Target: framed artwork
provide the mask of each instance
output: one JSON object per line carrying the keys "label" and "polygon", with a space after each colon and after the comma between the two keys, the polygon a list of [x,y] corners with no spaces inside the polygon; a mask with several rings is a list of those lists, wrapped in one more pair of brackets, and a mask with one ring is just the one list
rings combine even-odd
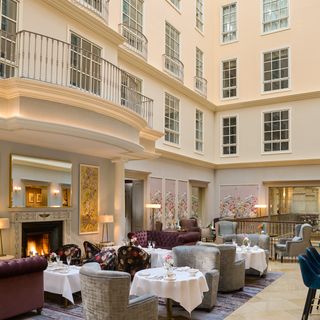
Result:
{"label": "framed artwork", "polygon": [[90,165],[80,164],[80,180],[79,187],[80,185],[79,196],[79,234],[98,233],[99,231],[98,215],[99,195],[99,167]]}
{"label": "framed artwork", "polygon": [[30,203],[34,203],[34,193],[29,192],[28,197],[28,202]]}
{"label": "framed artwork", "polygon": [[41,203],[42,201],[42,195],[39,193],[37,193],[36,196],[36,201],[37,203]]}

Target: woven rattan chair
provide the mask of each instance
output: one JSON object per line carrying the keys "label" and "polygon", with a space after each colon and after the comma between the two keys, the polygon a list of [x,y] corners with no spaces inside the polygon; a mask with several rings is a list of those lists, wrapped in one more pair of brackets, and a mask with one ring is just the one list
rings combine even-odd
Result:
{"label": "woven rattan chair", "polygon": [[101,270],[98,263],[93,262],[83,265],[80,271],[81,292],[82,298],[84,319],[89,320],[158,320],[158,301],[157,297],[150,295],[145,295],[129,299],[130,283],[131,279],[129,274],[124,272]]}

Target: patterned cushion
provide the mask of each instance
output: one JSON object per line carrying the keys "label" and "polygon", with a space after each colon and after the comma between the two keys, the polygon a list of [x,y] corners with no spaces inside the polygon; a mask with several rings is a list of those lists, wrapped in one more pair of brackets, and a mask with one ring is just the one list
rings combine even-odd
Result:
{"label": "patterned cushion", "polygon": [[97,262],[99,263],[102,270],[117,270],[117,257],[115,249],[111,248],[104,248],[98,253],[97,253],[91,261]]}
{"label": "patterned cushion", "polygon": [[84,241],[83,244],[85,252],[85,258],[91,260],[89,259],[93,259],[96,254],[100,252],[100,248],[93,244],[88,241]]}
{"label": "patterned cushion", "polygon": [[141,248],[134,246],[123,246],[118,249],[118,271],[128,272],[131,276],[131,279],[133,279],[135,273],[140,270],[146,269],[151,267],[151,255],[150,255],[145,251]]}
{"label": "patterned cushion", "polygon": [[59,248],[60,249],[56,250],[56,254],[60,256],[60,260],[66,263],[66,260],[67,256],[71,256],[71,265],[77,265],[81,264],[81,250],[78,245],[74,244],[66,244]]}

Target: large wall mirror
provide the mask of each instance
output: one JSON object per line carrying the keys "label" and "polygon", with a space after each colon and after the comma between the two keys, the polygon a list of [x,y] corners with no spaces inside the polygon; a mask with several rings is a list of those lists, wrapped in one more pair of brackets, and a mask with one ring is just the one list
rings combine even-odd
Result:
{"label": "large wall mirror", "polygon": [[28,207],[32,208],[43,207],[71,207],[71,192],[72,170],[72,164],[68,162],[46,159],[17,155],[11,155],[11,197],[10,201],[11,207]]}

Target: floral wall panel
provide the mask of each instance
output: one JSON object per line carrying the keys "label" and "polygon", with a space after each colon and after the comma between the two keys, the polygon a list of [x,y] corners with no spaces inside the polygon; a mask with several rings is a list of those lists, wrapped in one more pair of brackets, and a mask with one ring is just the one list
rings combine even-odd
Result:
{"label": "floral wall panel", "polygon": [[[159,204],[161,205],[161,208],[155,210],[155,221],[162,221],[162,203],[163,198],[162,185],[162,178],[158,178],[152,177],[150,179],[150,203],[154,203]],[[151,224],[152,219],[151,216],[150,216],[148,224],[152,227]],[[150,215],[153,214],[152,213],[150,209]]]}
{"label": "floral wall panel", "polygon": [[166,179],[165,182],[165,222],[164,220],[165,227],[172,228],[173,228],[176,222],[176,180]]}
{"label": "floral wall panel", "polygon": [[258,199],[259,189],[258,185],[230,185],[226,186],[222,185],[220,187],[220,217],[235,217],[242,218],[257,217],[257,209],[254,207],[257,203]]}
{"label": "floral wall panel", "polygon": [[98,198],[99,190],[99,167],[95,166],[87,165],[80,164],[80,190],[79,199],[80,203],[79,207],[80,209],[79,216],[79,234],[98,233],[98,206],[99,196]]}
{"label": "floral wall panel", "polygon": [[179,219],[188,218],[188,208],[187,187],[188,185],[186,181],[178,181],[178,217]]}

